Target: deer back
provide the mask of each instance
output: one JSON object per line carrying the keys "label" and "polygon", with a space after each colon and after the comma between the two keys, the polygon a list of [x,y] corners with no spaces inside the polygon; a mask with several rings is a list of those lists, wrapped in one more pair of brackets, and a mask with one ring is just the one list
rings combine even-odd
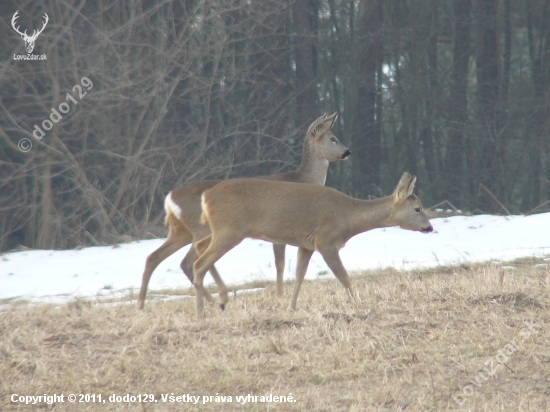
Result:
{"label": "deer back", "polygon": [[251,237],[277,243],[284,243],[314,249],[314,240],[324,228],[335,228],[346,206],[348,196],[333,189],[315,185],[252,179],[237,179],[223,182],[208,190],[203,195],[203,221],[208,221],[213,232],[220,230],[232,231],[238,237]]}

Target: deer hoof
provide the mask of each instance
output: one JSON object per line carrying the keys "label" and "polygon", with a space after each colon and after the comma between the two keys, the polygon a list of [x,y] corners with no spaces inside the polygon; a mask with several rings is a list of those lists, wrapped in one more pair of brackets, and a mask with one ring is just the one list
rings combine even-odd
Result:
{"label": "deer hoof", "polygon": [[225,304],[221,303],[220,306],[220,308],[223,312],[225,309]]}

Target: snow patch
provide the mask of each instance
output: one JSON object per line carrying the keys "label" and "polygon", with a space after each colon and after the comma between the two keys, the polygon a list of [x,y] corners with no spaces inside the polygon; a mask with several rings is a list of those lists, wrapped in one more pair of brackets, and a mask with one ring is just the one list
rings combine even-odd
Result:
{"label": "snow patch", "polygon": [[[425,234],[394,228],[372,230],[350,239],[339,254],[349,272],[392,267],[398,270],[409,270],[469,262],[508,261],[523,257],[550,258],[550,239],[547,234],[550,223],[550,213],[527,216],[501,216],[487,215],[446,217],[431,220],[436,232]],[[123,291],[127,294],[138,296],[146,257],[163,243],[164,239],[154,239],[106,247],[93,247],[77,250],[29,250],[3,254],[0,259],[0,299],[27,300],[34,302],[65,302],[80,298],[97,298]],[[235,285],[257,280],[276,280],[271,244],[263,241],[247,239],[224,256],[215,264],[227,285]],[[178,265],[190,246],[186,246],[161,263],[152,275],[148,290],[161,290],[193,287]],[[314,252],[305,277],[316,280],[325,273],[332,275],[319,253]],[[287,246],[284,279],[294,279],[297,248]],[[182,212],[168,195],[166,202],[177,217]],[[207,274],[204,284],[213,284],[211,277]]]}

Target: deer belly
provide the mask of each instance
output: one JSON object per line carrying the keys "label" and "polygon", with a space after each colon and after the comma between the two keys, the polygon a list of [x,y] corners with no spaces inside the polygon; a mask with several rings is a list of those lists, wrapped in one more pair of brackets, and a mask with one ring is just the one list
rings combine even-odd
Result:
{"label": "deer belly", "polygon": [[309,236],[305,235],[301,236],[287,236],[283,235],[271,236],[264,234],[256,234],[248,237],[256,239],[262,240],[276,244],[285,244],[297,247],[301,247],[305,248],[309,250],[315,250],[315,246],[313,236]]}

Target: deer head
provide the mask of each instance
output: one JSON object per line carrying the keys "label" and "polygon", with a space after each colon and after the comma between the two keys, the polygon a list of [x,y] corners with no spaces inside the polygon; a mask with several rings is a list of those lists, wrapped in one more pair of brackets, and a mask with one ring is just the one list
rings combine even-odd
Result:
{"label": "deer head", "polygon": [[25,47],[28,54],[32,53],[34,48],[37,37],[39,36],[46,26],[49,20],[48,16],[45,12],[44,16],[44,20],[43,27],[39,30],[34,30],[32,36],[28,36],[26,33],[27,29],[23,32],[19,31],[19,26],[16,27],[16,21],[18,17],[18,10],[13,16],[12,21],[12,26],[15,31],[22,37],[25,42]]}

